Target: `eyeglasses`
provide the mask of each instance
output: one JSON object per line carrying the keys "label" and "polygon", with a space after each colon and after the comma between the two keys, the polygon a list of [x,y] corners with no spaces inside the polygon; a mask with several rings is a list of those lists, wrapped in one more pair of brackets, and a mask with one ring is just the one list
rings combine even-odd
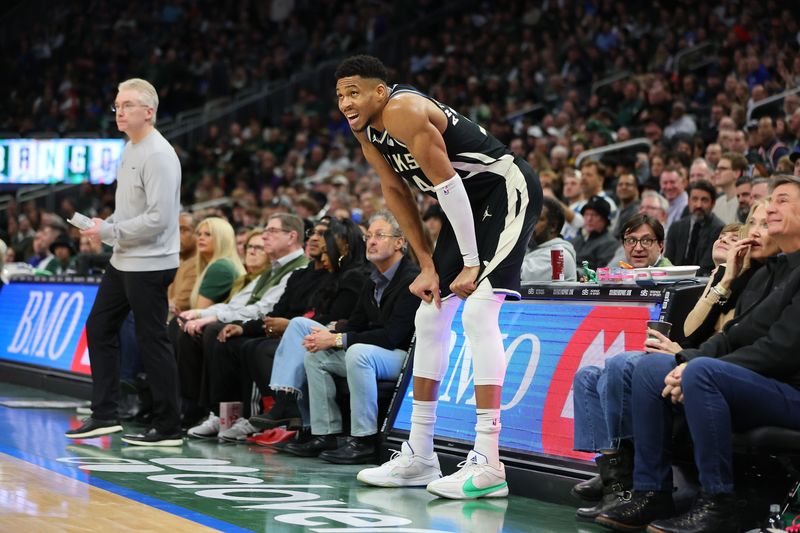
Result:
{"label": "eyeglasses", "polygon": [[631,237],[627,237],[622,240],[625,247],[634,248],[637,244],[641,244],[642,248],[650,248],[656,241],[656,239],[646,237],[639,239]]}
{"label": "eyeglasses", "polygon": [[373,238],[380,240],[384,240],[390,238],[397,238],[401,236],[399,235],[388,233],[367,233],[362,236],[364,242],[366,242]]}
{"label": "eyeglasses", "polygon": [[289,233],[292,231],[285,229],[272,227],[272,228],[268,227],[263,230],[264,233],[267,233],[272,235],[276,235],[283,232],[285,233]]}
{"label": "eyeglasses", "polygon": [[252,250],[256,251],[263,252],[265,251],[265,247],[262,245],[251,245],[247,244],[249,245],[245,245],[244,250],[247,251]]}
{"label": "eyeglasses", "polygon": [[305,232],[305,236],[307,239],[312,237],[315,236],[323,237],[326,230],[322,229],[310,229]]}
{"label": "eyeglasses", "polygon": [[125,102],[119,106],[111,105],[110,108],[111,112],[115,114],[119,112],[122,112],[126,114],[130,112],[133,108],[138,107],[152,107],[144,104],[137,104],[130,102]]}
{"label": "eyeglasses", "polygon": [[715,170],[718,172],[724,172],[722,171],[732,170],[732,167],[726,167],[720,166],[718,165]]}

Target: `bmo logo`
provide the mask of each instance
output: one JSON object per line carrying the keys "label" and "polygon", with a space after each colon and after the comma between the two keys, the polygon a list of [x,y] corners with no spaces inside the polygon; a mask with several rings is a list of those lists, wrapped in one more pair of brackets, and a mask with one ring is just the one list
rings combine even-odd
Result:
{"label": "bmo logo", "polygon": [[0,291],[0,315],[4,316],[0,324],[0,358],[46,366],[64,370],[73,370],[75,354],[81,343],[85,356],[84,326],[97,291],[97,286],[72,284],[21,283],[17,284],[12,282]]}

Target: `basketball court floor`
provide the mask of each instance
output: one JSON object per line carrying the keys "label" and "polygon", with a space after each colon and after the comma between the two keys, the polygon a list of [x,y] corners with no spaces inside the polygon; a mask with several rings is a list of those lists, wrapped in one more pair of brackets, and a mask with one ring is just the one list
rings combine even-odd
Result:
{"label": "basketball court floor", "polygon": [[[242,531],[287,532],[468,532],[481,533],[510,532],[604,532],[602,527],[575,521],[574,508],[515,496],[504,499],[457,501],[438,499],[421,489],[379,489],[366,487],[354,478],[361,466],[338,466],[316,459],[301,459],[256,445],[187,440],[182,448],[149,448],[124,445],[117,436],[71,442],[62,435],[66,429],[80,425],[74,409],[33,409],[0,406],[0,531],[20,533],[102,531],[108,533],[135,531],[167,532]],[[33,389],[0,383],[0,401],[25,399],[74,400]],[[126,426],[126,431],[139,430],[138,426]]]}

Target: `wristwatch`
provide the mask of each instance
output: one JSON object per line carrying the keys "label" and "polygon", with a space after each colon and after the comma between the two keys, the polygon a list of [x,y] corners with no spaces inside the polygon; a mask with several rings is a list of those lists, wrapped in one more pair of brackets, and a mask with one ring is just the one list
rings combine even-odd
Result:
{"label": "wristwatch", "polygon": [[341,333],[336,333],[335,336],[335,347],[339,349],[343,348],[343,334]]}

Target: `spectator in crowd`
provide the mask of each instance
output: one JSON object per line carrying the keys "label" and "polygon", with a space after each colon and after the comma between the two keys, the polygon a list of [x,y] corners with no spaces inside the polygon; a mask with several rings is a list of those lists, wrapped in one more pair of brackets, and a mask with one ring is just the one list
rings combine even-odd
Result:
{"label": "spectator in crowd", "polygon": [[245,273],[245,269],[239,257],[233,228],[227,220],[217,217],[210,217],[203,220],[198,224],[196,232],[196,264],[197,278],[190,296],[190,303],[191,309],[203,309],[213,304],[221,302],[227,297],[234,282],[237,278]]}
{"label": "spectator in crowd", "polygon": [[800,145],[790,154],[790,160],[793,164],[793,175],[800,176]]}
{"label": "spectator in crowd", "polygon": [[772,116],[763,116],[758,121],[758,126],[757,135],[759,139],[759,143],[758,154],[762,161],[766,162],[769,169],[773,170],[777,169],[779,160],[784,156],[789,154],[789,150],[787,146],[778,139],[775,130],[775,122]]}
{"label": "spectator in crowd", "polygon": [[[328,284],[320,295],[323,304],[310,319],[304,316],[292,318],[286,326],[276,351],[271,371],[267,375],[258,377],[258,382],[269,378],[269,387],[275,397],[275,404],[263,417],[252,417],[251,422],[255,427],[267,429],[287,425],[291,427],[308,426],[310,422],[310,414],[308,410],[307,382],[301,359],[294,364],[284,363],[292,360],[291,355],[302,343],[304,338],[318,329],[335,328],[335,323],[350,316],[357,303],[363,285],[368,277],[364,242],[361,230],[350,219],[339,222],[332,222],[324,237],[324,243],[321,250],[321,262],[327,271],[335,274],[335,281]],[[258,345],[252,345],[249,350],[258,349]]]}
{"label": "spectator in crowd", "polygon": [[583,218],[580,212],[586,200],[583,193],[582,178],[580,171],[570,170],[563,176],[563,186],[562,195],[566,203],[561,205],[565,218],[565,225],[561,232],[565,239],[571,241],[576,237],[583,227]]}
{"label": "spectator in crowd", "polygon": [[[649,338],[645,341],[644,351],[624,352],[606,360],[604,368],[589,365],[579,369],[574,378],[575,428],[575,449],[601,453],[596,459],[600,472],[598,476],[573,487],[572,493],[588,501],[600,501],[594,507],[578,508],[577,515],[585,519],[592,519],[624,502],[633,483],[633,470],[632,377],[637,364],[645,355],[659,352],[674,354],[681,350],[681,346],[654,330],[648,330]],[[766,259],[777,251],[763,230],[765,211],[763,206],[753,219],[754,228],[745,232],[755,238],[739,245],[734,243],[739,234],[736,226],[726,227],[725,236],[715,243],[715,261],[718,267],[704,294],[690,313],[684,328],[690,345],[697,346],[723,327],[734,314],[746,310],[763,293],[763,281],[747,287],[752,275]],[[720,265],[727,259],[732,268],[725,274],[725,267]],[[755,241],[761,244],[748,250]],[[730,304],[718,295],[725,294]],[[722,278],[727,281],[720,286]]]}
{"label": "spectator in crowd", "polygon": [[616,196],[619,202],[619,207],[613,219],[611,230],[616,237],[621,236],[622,224],[638,212],[640,204],[638,184],[635,175],[628,173],[624,173],[619,176],[616,186]]}
{"label": "spectator in crowd", "polygon": [[[377,450],[378,414],[377,380],[396,380],[404,363],[414,330],[414,318],[420,300],[407,289],[419,273],[419,269],[403,254],[407,245],[396,220],[388,211],[381,211],[372,217],[366,234],[367,258],[372,265],[370,279],[363,286],[358,303],[347,321],[333,330],[315,328],[294,351],[302,356],[308,383],[312,439],[305,443],[290,443],[284,450],[295,455],[306,457],[319,455],[320,459],[339,464],[355,464],[373,461]],[[340,447],[335,436],[343,431],[342,417],[336,402],[336,389],[333,376],[346,377],[350,394],[350,438]]]}
{"label": "spectator in crowd", "polygon": [[168,289],[168,297],[170,313],[175,316],[190,308],[190,298],[197,276],[196,243],[196,223],[194,215],[188,212],[182,212],[179,219],[180,243],[180,250],[179,255],[180,263],[174,280]]}
{"label": "spectator in crowd", "polygon": [[526,253],[521,270],[521,282],[526,283],[544,282],[552,280],[552,273],[551,250],[560,249],[563,255],[563,270],[564,281],[577,281],[577,276],[576,254],[572,244],[561,237],[559,232],[564,225],[564,218],[562,204],[553,198],[545,196],[543,200],[543,206],[530,243],[532,249]]}
{"label": "spectator in crowd", "polygon": [[649,190],[642,193],[639,210],[638,213],[647,215],[659,221],[665,229],[665,236],[668,228],[667,223],[669,205],[667,199],[662,196],[657,192]]}
{"label": "spectator in crowd", "polygon": [[53,255],[49,248],[57,238],[65,233],[64,228],[59,225],[48,223],[36,232],[33,241],[33,256],[26,258],[26,262],[32,266],[41,270],[46,270],[47,266],[53,259]]}
{"label": "spectator in crowd", "polygon": [[711,143],[706,147],[705,154],[705,159],[711,168],[711,169],[715,169],[722,155],[722,151],[721,146],[717,143]]}
{"label": "spectator in crowd", "polygon": [[707,181],[699,181],[689,186],[689,207],[691,215],[680,220],[671,227],[666,247],[666,255],[674,265],[699,265],[698,275],[708,275],[714,267],[711,255],[713,243],[717,238],[724,224],[721,220],[712,213],[715,201],[716,192],[713,186]]}
{"label": "spectator in crowd", "polygon": [[289,275],[284,292],[269,314],[260,319],[246,321],[242,324],[232,323],[225,325],[219,333],[212,352],[205,354],[208,359],[209,390],[211,413],[201,424],[189,430],[189,436],[197,438],[218,437],[220,430],[220,421],[215,409],[221,401],[242,401],[244,418],[260,414],[262,402],[252,402],[253,383],[256,383],[260,398],[271,398],[271,391],[268,386],[275,350],[291,319],[303,315],[320,316],[337,306],[343,306],[348,309],[356,301],[349,291],[328,291],[331,285],[338,285],[338,279],[323,266],[322,257],[325,231],[329,228],[330,218],[324,218],[308,231],[306,252],[311,262],[304,268],[295,270]]}
{"label": "spectator in crowd", "polygon": [[668,166],[662,173],[660,177],[660,193],[667,199],[669,203],[667,222],[665,227],[668,231],[673,223],[682,218],[688,205],[688,195],[686,191],[687,184],[678,167],[672,166]]}
{"label": "spectator in crowd", "polygon": [[118,169],[114,213],[106,219],[93,218],[94,226],[81,231],[83,235],[114,244],[114,253],[104,274],[86,325],[86,333],[93,380],[92,415],[79,427],[64,433],[68,438],[81,439],[121,432],[117,401],[120,375],[119,330],[126,316],[132,310],[135,320],[136,335],[153,400],[153,415],[150,427],[142,433],[123,436],[122,441],[132,445],[179,446],[183,443],[179,425],[178,387],[176,366],[165,324],[168,311],[167,288],[173,279],[179,262],[180,163],[174,149],[155,128],[159,95],[150,83],[141,79],[129,79],[119,85],[114,104],[117,128],[129,137],[121,158],[127,163]]}
{"label": "spectator in crowd", "polygon": [[184,427],[193,427],[216,406],[209,399],[208,359],[214,351],[218,336],[226,323],[239,322],[255,319],[270,312],[283,293],[290,273],[307,265],[308,261],[303,252],[302,242],[304,231],[303,223],[296,215],[273,214],[265,230],[251,230],[245,245],[247,255],[246,264],[247,274],[235,282],[225,303],[217,303],[203,309],[194,309],[183,312],[179,317],[184,321],[183,332],[178,338],[177,351],[182,394],[190,408],[185,411]]}
{"label": "spectator in crowd", "polygon": [[76,251],[75,246],[71,239],[65,234],[60,234],[49,247],[50,252],[53,256],[44,268],[45,271],[55,275],[71,274],[75,274],[75,261]]}
{"label": "spectator in crowd", "polygon": [[720,194],[716,199],[713,212],[716,216],[726,224],[732,223],[738,221],[739,202],[736,183],[744,174],[747,169],[747,159],[740,155],[732,152],[727,152],[721,157],[713,175],[713,183]]}
{"label": "spectator in crowd", "polygon": [[736,195],[738,204],[737,211],[737,222],[744,222],[746,219],[750,209],[752,201],[751,195],[752,181],[748,176],[742,176],[736,180]]}
{"label": "spectator in crowd", "polygon": [[445,218],[444,213],[438,203],[429,206],[422,215],[422,219],[433,243],[434,248],[442,228]]}
{"label": "spectator in crowd", "polygon": [[605,267],[612,258],[617,247],[617,242],[609,231],[610,221],[610,206],[604,198],[596,196],[589,199],[583,207],[581,213],[584,219],[584,230],[573,242],[576,254],[577,269],[581,268],[583,262],[587,261],[590,268]]}
{"label": "spectator in crowd", "polygon": [[[772,184],[771,198],[767,210],[768,232],[784,254],[753,277],[751,284],[761,277],[773,279],[767,290],[745,312],[738,315],[720,332],[695,349],[683,349],[674,356],[655,354],[640,361],[633,376],[632,399],[636,449],[632,498],[601,513],[596,521],[614,528],[642,528],[650,524],[658,531],[738,531],[740,527],[731,466],[733,429],[741,430],[766,425],[799,429],[798,406],[800,402],[794,348],[800,341],[794,302],[800,289],[800,216],[800,178],[780,175]],[[672,499],[671,440],[663,433],[671,424],[676,405],[685,415],[692,440],[702,490],[699,498],[686,513],[677,517]]]}
{"label": "spectator in crowd", "polygon": [[609,204],[611,216],[615,214],[617,210],[616,204],[610,196],[604,189],[604,182],[606,169],[604,165],[597,160],[586,159],[581,164],[581,187],[584,198],[601,197]]}
{"label": "spectator in crowd", "polygon": [[665,235],[662,224],[657,220],[645,214],[636,214],[627,220],[621,228],[622,242],[626,262],[635,268],[659,267],[672,266],[671,262],[663,255]]}
{"label": "spectator in crowd", "polygon": [[692,183],[696,181],[703,180],[711,181],[713,170],[707,161],[702,158],[696,158],[692,163],[689,170],[689,183]]}
{"label": "spectator in crowd", "polygon": [[759,202],[762,200],[767,199],[769,192],[769,183],[770,183],[768,178],[760,177],[761,178],[756,178],[751,181],[751,189],[750,194],[751,204]]}

